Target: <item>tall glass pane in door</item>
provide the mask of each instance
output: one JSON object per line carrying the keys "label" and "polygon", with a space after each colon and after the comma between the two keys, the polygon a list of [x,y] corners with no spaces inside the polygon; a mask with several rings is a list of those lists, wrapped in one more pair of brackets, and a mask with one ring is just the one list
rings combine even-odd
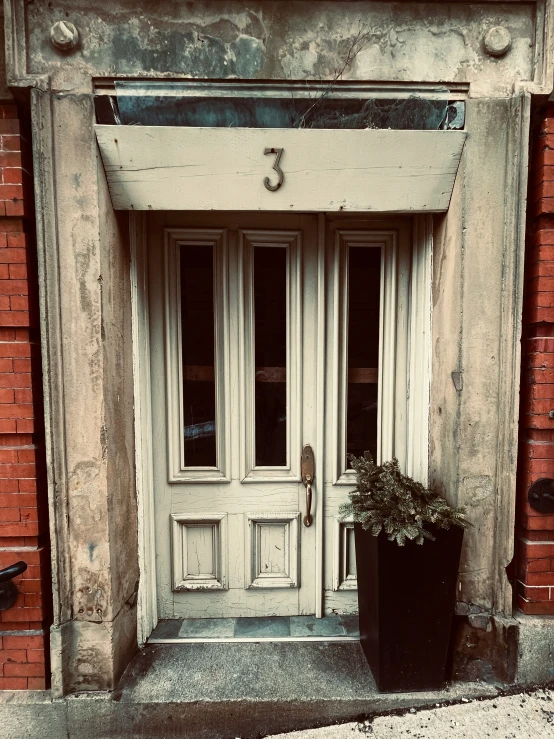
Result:
{"label": "tall glass pane in door", "polygon": [[214,270],[213,248],[205,246],[187,245],[180,248],[182,362],[184,456],[185,467],[216,467],[216,409],[214,331],[214,296],[213,292]]}
{"label": "tall glass pane in door", "polygon": [[367,450],[376,458],[377,450],[377,428],[379,329],[381,254],[380,247],[362,246],[350,246],[348,252],[348,337],[347,366],[348,370],[347,389],[346,451],[360,457]]}
{"label": "tall glass pane in door", "polygon": [[254,249],[255,385],[255,466],[281,467],[287,465],[287,251],[285,247],[256,247]]}

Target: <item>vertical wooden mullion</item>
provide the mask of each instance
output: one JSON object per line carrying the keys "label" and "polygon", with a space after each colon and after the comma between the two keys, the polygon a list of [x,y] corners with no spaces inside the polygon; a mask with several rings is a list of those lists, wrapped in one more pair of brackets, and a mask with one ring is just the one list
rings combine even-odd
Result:
{"label": "vertical wooden mullion", "polygon": [[176,322],[177,339],[176,344],[177,348],[176,367],[174,362],[169,370],[172,374],[175,370],[178,389],[179,445],[180,469],[186,468],[184,436],[183,377],[183,341],[182,318],[180,254],[181,246],[177,241],[172,239],[167,261],[168,277],[170,282],[172,294],[170,302],[175,314],[172,319]]}
{"label": "vertical wooden mullion", "polygon": [[341,476],[344,465],[345,441],[345,412],[346,408],[345,399],[344,366],[346,352],[345,331],[346,314],[347,308],[346,303],[347,287],[345,283],[347,279],[347,271],[345,261],[345,246],[338,229],[335,233],[333,303],[333,321],[334,327],[332,347],[333,355],[332,362],[333,372],[332,405],[334,417],[332,450],[333,460],[333,480],[337,481]]}
{"label": "vertical wooden mullion", "polygon": [[287,350],[287,467],[292,471],[297,464],[292,461],[300,458],[301,453],[304,407],[304,400],[302,391],[303,383],[303,323],[304,319],[303,300],[304,294],[302,258],[303,258],[302,235],[300,233],[286,245],[288,258],[287,283],[290,287],[290,295],[288,295],[287,318],[288,345]]}
{"label": "vertical wooden mullion", "polygon": [[317,294],[316,311],[317,343],[316,370],[316,406],[315,413],[316,419],[315,482],[314,486],[316,494],[315,519],[316,530],[315,583],[315,614],[318,619],[324,615],[324,558],[325,554],[324,539],[325,494],[324,475],[325,424],[326,371],[326,344],[325,340],[326,322],[326,303],[325,286],[326,282],[325,265],[326,241],[326,219],[324,214],[318,214],[316,247],[317,255]]}
{"label": "vertical wooden mullion", "polygon": [[411,279],[411,296],[409,334],[409,388],[406,436],[407,436],[407,473],[424,484],[428,484],[429,468],[429,411],[431,364],[431,287],[432,253],[432,215],[419,215],[414,218],[414,228]]}
{"label": "vertical wooden mullion", "polygon": [[399,462],[401,469],[405,471],[407,460],[407,445],[409,374],[410,305],[410,278],[412,269],[411,258],[412,251],[410,240],[406,232],[400,230],[397,235],[397,251],[396,304],[395,318],[396,324],[394,370],[394,402],[393,406],[394,418],[393,453]]}
{"label": "vertical wooden mullion", "polygon": [[382,254],[380,324],[379,371],[378,396],[378,463],[389,460],[394,454],[395,402],[396,317],[397,295],[397,238],[395,234],[385,242]]}
{"label": "vertical wooden mullion", "polygon": [[255,463],[255,399],[254,376],[255,347],[253,249],[252,245],[240,229],[238,235],[238,296],[240,321],[237,328],[238,332],[240,361],[239,377],[241,408],[241,430],[242,450],[240,456],[240,479],[244,480],[250,472]]}
{"label": "vertical wooden mullion", "polygon": [[231,440],[228,427],[230,415],[229,359],[230,327],[228,269],[228,231],[224,230],[222,238],[212,243],[213,263],[214,349],[215,406],[216,452],[216,466],[222,473],[224,477],[230,478],[230,446]]}
{"label": "vertical wooden mullion", "polygon": [[[237,229],[230,229],[228,239],[227,262],[227,274],[228,296],[227,302],[228,316],[227,350],[226,355],[228,363],[226,373],[228,377],[226,389],[228,398],[229,417],[227,421],[227,449],[229,456],[229,465],[228,476],[232,480],[242,479],[243,471],[242,455],[243,443],[243,438],[245,431],[243,413],[243,383],[239,380],[232,383],[229,378],[234,369],[239,378],[242,376],[244,364],[243,351],[244,347],[241,338],[244,324],[242,256],[238,241],[239,237]],[[234,433],[236,423],[239,433]]]}
{"label": "vertical wooden mullion", "polygon": [[[168,390],[167,401],[167,411],[168,427],[167,436],[169,473],[170,477],[179,469],[183,469],[185,465],[184,454],[184,443],[178,430],[183,428],[182,389],[182,345],[179,285],[180,281],[177,256],[179,248],[178,243],[172,234],[166,230],[164,248],[164,327],[166,360],[165,364],[166,374],[166,385]],[[177,413],[178,420],[174,421]],[[179,408],[174,408],[177,403]]]}
{"label": "vertical wooden mullion", "polygon": [[[291,323],[296,314],[297,305],[293,305],[292,271],[293,261],[290,245],[285,245],[286,255],[286,365],[285,379],[286,385],[286,464],[290,469],[291,461],[291,453],[292,407],[291,399],[292,395],[291,379],[297,374],[297,367],[292,365],[293,353]],[[298,408],[296,402],[294,407]],[[299,265],[295,265],[297,270]]]}

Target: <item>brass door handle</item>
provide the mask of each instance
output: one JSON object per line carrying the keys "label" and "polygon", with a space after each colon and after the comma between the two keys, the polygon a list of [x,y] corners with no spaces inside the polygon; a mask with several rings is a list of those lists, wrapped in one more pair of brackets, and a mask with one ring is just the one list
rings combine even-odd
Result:
{"label": "brass door handle", "polygon": [[312,495],[312,486],[311,481],[307,475],[305,483],[306,489],[306,514],[303,519],[303,524],[307,527],[311,526],[313,520],[311,515]]}
{"label": "brass door handle", "polygon": [[303,519],[303,522],[306,527],[310,527],[313,520],[311,513],[312,501],[312,486],[314,479],[315,467],[314,458],[314,454],[311,446],[307,445],[303,447],[301,462],[301,469],[302,481],[306,489],[306,514]]}

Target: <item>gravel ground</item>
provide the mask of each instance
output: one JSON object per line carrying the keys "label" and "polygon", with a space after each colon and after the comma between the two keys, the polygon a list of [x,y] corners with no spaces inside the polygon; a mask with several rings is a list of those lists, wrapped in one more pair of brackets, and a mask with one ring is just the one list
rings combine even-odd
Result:
{"label": "gravel ground", "polygon": [[459,704],[418,711],[413,709],[402,715],[379,716],[361,723],[352,723],[278,735],[281,739],[354,739],[365,736],[374,739],[396,739],[400,737],[407,739],[484,739],[488,737],[492,739],[554,739],[554,690],[540,689],[535,691],[485,700],[465,701]]}

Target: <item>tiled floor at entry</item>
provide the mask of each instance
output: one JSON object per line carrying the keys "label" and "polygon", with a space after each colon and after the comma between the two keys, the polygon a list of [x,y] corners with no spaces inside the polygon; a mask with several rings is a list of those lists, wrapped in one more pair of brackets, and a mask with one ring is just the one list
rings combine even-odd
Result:
{"label": "tiled floor at entry", "polygon": [[149,643],[204,642],[285,641],[299,640],[306,641],[326,641],[330,640],[351,641],[359,639],[358,615],[330,615],[320,619],[310,616],[225,618],[187,619],[161,620],[149,639]]}

